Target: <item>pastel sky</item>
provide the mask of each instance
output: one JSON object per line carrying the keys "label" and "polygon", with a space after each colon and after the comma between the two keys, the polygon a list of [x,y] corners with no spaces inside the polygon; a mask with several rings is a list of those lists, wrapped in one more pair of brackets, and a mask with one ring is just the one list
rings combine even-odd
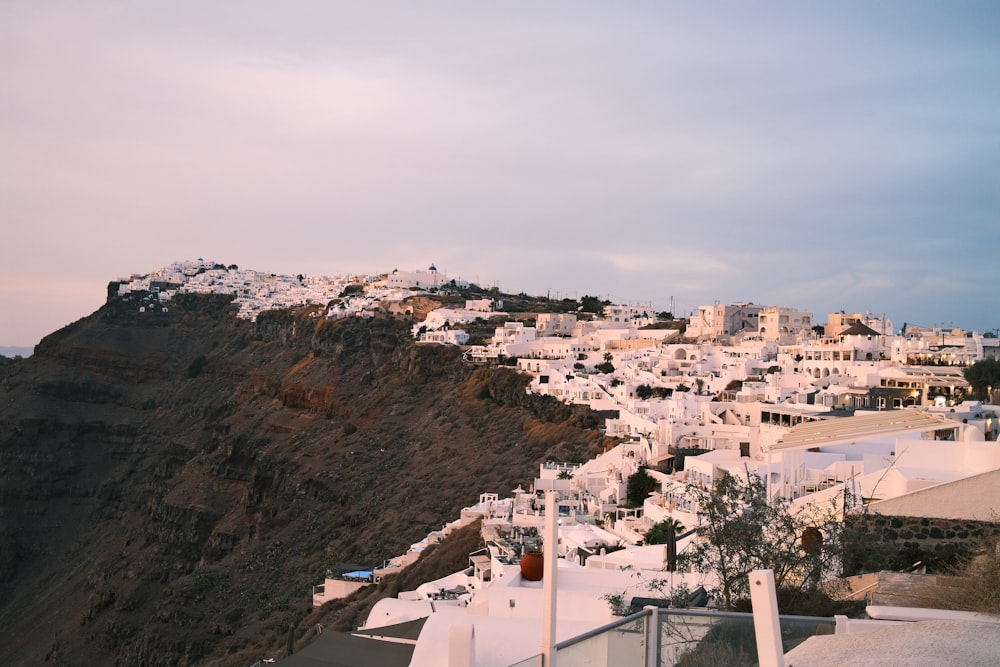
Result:
{"label": "pastel sky", "polygon": [[0,345],[27,345],[100,307],[108,280],[199,257],[275,273],[333,274],[427,268],[510,291],[577,297],[592,293],[622,303],[647,303],[685,315],[702,303],[746,301],[812,311],[820,322],[833,310],[884,312],[896,324],[951,325],[980,330],[1000,328],[1000,2],[562,2],[200,1],[2,0],[0,18]]}

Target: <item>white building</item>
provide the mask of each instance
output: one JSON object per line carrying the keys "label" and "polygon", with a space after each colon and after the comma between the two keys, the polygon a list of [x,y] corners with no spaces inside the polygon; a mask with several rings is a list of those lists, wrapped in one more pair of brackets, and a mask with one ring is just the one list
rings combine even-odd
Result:
{"label": "white building", "polygon": [[536,320],[537,335],[542,336],[571,335],[577,324],[577,318],[575,314],[567,313],[539,313]]}
{"label": "white building", "polygon": [[745,332],[758,332],[758,316],[763,307],[748,303],[738,303],[727,305],[719,304],[699,306],[698,311],[690,317],[684,337],[702,341],[713,340],[722,340],[728,336],[732,336]]}
{"label": "white building", "polygon": [[636,327],[645,326],[656,321],[656,314],[650,306],[608,305],[604,307],[604,316],[602,320],[614,326],[629,326]]}
{"label": "white building", "polygon": [[387,277],[387,285],[391,288],[416,288],[425,289],[436,288],[448,282],[449,278],[443,273],[439,272],[435,266],[431,265],[427,270],[405,271],[393,270]]}
{"label": "white building", "polygon": [[463,330],[459,329],[444,329],[440,330],[428,331],[420,335],[419,342],[424,343],[432,343],[448,345],[463,345],[467,343],[469,339],[469,334]]}
{"label": "white building", "polygon": [[792,343],[801,332],[807,332],[813,327],[812,314],[807,312],[781,307],[768,306],[761,309],[758,319],[758,334],[762,339],[776,341],[782,344]]}

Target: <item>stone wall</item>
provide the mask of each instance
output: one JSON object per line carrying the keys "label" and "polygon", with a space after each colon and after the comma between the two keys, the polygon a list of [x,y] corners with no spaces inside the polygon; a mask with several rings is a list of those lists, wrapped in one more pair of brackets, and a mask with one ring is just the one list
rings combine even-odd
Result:
{"label": "stone wall", "polygon": [[932,571],[946,570],[988,540],[1000,537],[1000,523],[983,521],[918,517],[890,516],[867,513],[848,517],[845,526],[846,533],[844,563],[845,574],[849,575],[880,570],[906,570],[920,561]]}

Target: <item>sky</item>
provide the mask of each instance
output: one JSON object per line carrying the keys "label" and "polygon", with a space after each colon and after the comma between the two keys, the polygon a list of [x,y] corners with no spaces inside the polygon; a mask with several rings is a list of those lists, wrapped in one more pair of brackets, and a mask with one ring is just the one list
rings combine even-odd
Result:
{"label": "sky", "polygon": [[198,257],[273,273],[329,275],[423,269],[433,263],[445,274],[513,292],[578,298],[586,294],[688,314],[700,304],[746,302],[811,311],[818,322],[837,311],[884,313],[895,325],[954,326],[981,331],[1000,328],[1000,2],[869,2],[457,2],[294,0],[143,1],[0,0],[0,345],[28,345],[101,307],[108,281]]}

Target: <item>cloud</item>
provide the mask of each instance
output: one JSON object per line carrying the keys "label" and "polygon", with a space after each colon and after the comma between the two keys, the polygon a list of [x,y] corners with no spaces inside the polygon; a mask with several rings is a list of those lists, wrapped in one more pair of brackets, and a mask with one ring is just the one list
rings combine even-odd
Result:
{"label": "cloud", "polygon": [[857,301],[879,308],[931,309],[918,295],[935,291],[956,320],[987,321],[969,293],[1000,280],[996,259],[1000,135],[996,9],[856,3],[836,7],[566,3],[505,7],[450,2],[431,7],[406,3],[171,3],[72,5],[13,2],[0,6],[0,82],[7,94],[0,110],[0,183],[6,239],[0,261],[26,281],[57,265],[86,274],[147,271],[177,259],[205,256],[262,270],[329,274],[423,267],[433,261],[447,271],[532,292],[545,289],[608,294],[625,301],[682,298],[693,305],[731,298],[811,309]]}

